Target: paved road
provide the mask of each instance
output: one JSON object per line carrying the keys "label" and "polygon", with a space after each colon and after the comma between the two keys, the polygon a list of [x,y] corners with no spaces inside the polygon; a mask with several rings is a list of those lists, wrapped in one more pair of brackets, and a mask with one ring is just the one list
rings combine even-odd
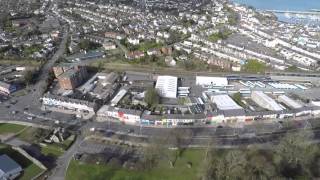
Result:
{"label": "paved road", "polygon": [[[78,151],[82,142],[84,142],[85,138],[86,137],[81,134],[79,135],[78,135],[76,140],[73,144],[63,155],[59,157],[57,161],[57,165],[52,171],[51,177],[50,175],[48,179],[49,180],[61,180],[65,179],[67,169],[71,161],[74,156]],[[88,124],[84,126],[79,130],[83,130],[86,129],[92,125]]]}

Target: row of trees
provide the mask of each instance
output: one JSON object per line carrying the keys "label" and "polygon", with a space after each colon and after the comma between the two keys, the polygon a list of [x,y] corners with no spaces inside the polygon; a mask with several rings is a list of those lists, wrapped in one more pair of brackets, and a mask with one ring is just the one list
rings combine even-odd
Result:
{"label": "row of trees", "polygon": [[[200,180],[211,180],[215,179],[224,180],[237,180],[248,179],[252,180],[277,179],[314,179],[320,177],[320,154],[318,145],[310,143],[314,135],[309,132],[304,131],[285,135],[276,145],[262,146],[264,147],[253,146],[236,149],[219,149],[214,141],[208,144],[207,148],[205,149],[203,159],[198,171],[198,176]],[[146,169],[151,169],[157,166],[159,161],[167,159],[171,167],[174,167],[176,161],[182,154],[188,144],[191,140],[193,135],[192,131],[185,129],[173,129],[171,133],[165,138],[153,138],[149,145],[145,150],[143,162]],[[176,151],[168,150],[168,147],[175,147]]]}

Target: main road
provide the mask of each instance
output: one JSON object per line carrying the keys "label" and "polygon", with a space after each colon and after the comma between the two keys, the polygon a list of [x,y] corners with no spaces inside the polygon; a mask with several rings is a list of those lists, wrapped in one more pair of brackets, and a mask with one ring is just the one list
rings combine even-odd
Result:
{"label": "main road", "polygon": [[53,55],[51,59],[47,60],[47,61],[42,67],[37,76],[36,80],[37,80],[36,84],[30,86],[28,89],[30,89],[29,93],[24,96],[17,97],[13,97],[10,99],[14,100],[18,100],[15,106],[20,108],[20,110],[18,111],[24,112],[23,108],[28,107],[29,109],[33,109],[36,111],[40,111],[39,107],[41,107],[40,101],[39,101],[43,94],[47,84],[49,77],[49,73],[54,65],[60,58],[64,54],[66,47],[67,42],[69,35],[68,28],[64,26],[63,30],[60,44],[54,55]]}

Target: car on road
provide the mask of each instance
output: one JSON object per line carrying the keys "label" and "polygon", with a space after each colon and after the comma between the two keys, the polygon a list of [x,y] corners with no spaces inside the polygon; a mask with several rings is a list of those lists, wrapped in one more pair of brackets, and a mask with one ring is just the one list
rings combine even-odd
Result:
{"label": "car on road", "polygon": [[33,120],[35,118],[32,116],[28,116],[27,119],[29,120]]}

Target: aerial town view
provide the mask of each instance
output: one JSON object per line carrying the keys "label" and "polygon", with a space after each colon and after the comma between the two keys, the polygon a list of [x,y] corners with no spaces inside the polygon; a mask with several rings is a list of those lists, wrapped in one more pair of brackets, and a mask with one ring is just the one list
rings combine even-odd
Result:
{"label": "aerial town view", "polygon": [[93,0],[0,0],[0,180],[198,180],[271,180],[320,179],[320,0]]}

